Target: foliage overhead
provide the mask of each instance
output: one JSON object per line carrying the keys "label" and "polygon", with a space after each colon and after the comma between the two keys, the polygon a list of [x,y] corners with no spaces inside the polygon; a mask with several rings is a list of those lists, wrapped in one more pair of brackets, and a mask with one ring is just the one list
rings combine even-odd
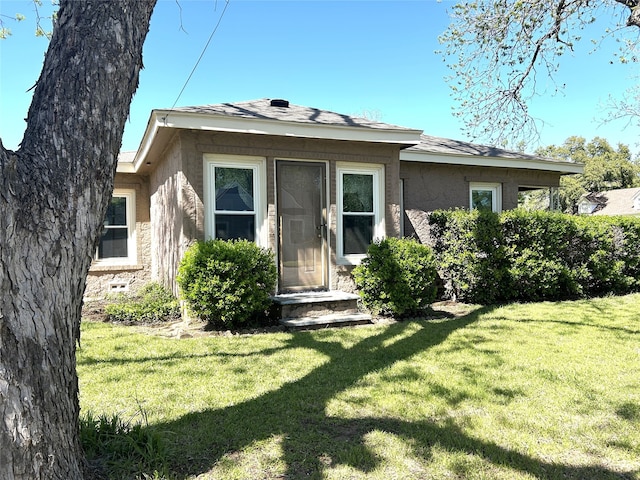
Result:
{"label": "foliage overhead", "polygon": [[[470,2],[461,2],[455,5],[450,14],[453,22],[439,38],[444,47],[442,54],[453,74],[448,78],[457,106],[453,113],[464,121],[467,134],[474,138],[485,138],[496,144],[516,143],[520,140],[529,141],[538,137],[537,122],[529,113],[528,103],[536,94],[547,93],[541,78],[548,77],[551,81],[551,93],[556,93],[565,87],[554,82],[554,76],[559,71],[562,55],[572,51],[582,37],[583,30],[602,16],[610,16],[613,23],[618,18],[625,18],[627,26],[640,27],[640,0],[607,0],[600,2],[585,0],[481,0]],[[637,31],[625,30],[623,24],[617,24],[602,33],[619,37],[621,44],[618,60],[623,63],[639,61],[635,51],[638,42]],[[637,96],[630,100],[611,101],[612,105],[620,110],[611,117],[631,117],[634,121],[639,121],[637,105],[639,90],[630,93]],[[623,31],[632,35],[625,37]]]}
{"label": "foliage overhead", "polygon": [[[41,15],[41,8],[44,6],[42,0],[32,0],[36,27],[34,33],[36,37],[43,37],[50,41],[52,34],[52,29],[57,20],[57,10],[59,7],[59,0],[51,0],[51,7],[53,10],[50,15]],[[24,21],[27,17],[21,13],[16,13],[13,15],[0,14],[0,40],[6,39],[12,35],[11,29],[5,25],[7,21],[20,22]],[[51,27],[44,27],[42,23],[46,20],[51,21]]]}
{"label": "foliage overhead", "polygon": [[560,184],[560,210],[570,213],[575,213],[578,201],[583,194],[591,192],[600,192],[608,190],[640,186],[640,164],[633,160],[629,147],[620,143],[615,150],[604,138],[596,137],[588,142],[582,137],[572,135],[560,146],[551,145],[537,150],[537,154],[566,161],[570,160],[585,164],[584,174],[569,175],[561,177]]}

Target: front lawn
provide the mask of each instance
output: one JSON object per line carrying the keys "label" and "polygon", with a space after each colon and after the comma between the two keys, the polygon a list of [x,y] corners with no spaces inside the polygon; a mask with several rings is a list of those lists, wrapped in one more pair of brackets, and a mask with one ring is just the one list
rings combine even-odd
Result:
{"label": "front lawn", "polygon": [[308,332],[204,337],[178,340],[140,333],[134,328],[84,321],[78,357],[81,412],[145,420],[145,428],[159,432],[167,449],[169,478],[234,479],[451,479],[592,479],[640,479],[640,294],[584,301],[528,304],[477,309],[464,316]]}

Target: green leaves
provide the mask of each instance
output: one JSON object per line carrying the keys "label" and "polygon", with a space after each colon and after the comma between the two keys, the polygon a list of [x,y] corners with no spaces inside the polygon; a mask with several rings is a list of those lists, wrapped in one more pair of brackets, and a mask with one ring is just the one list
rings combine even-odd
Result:
{"label": "green leaves", "polygon": [[590,295],[617,294],[640,291],[640,218],[618,217],[579,217],[550,212],[529,212],[517,210],[496,214],[457,210],[433,212],[430,216],[431,232],[435,240],[434,249],[447,295],[463,301],[486,304],[517,300],[521,301],[558,300]]}
{"label": "green leaves", "polygon": [[142,323],[174,320],[180,317],[180,311],[179,304],[176,298],[160,284],[156,283],[150,283],[144,287],[134,296],[124,295],[117,296],[115,302],[106,305],[105,312],[110,321]]}
{"label": "green leaves", "polygon": [[[510,0],[482,0],[475,2],[460,2],[451,9],[451,25],[438,39],[445,49],[440,52],[453,73],[446,80],[456,88],[451,91],[456,102],[455,115],[463,119],[466,129],[465,133],[472,138],[484,138],[496,145],[532,140],[538,137],[536,123],[529,114],[528,103],[535,95],[540,93],[538,85],[548,85],[547,77],[552,82],[556,93],[563,89],[565,85],[555,85],[554,78],[560,66],[560,59],[566,52],[572,52],[574,47],[582,38],[582,30],[593,23],[599,7],[588,0],[565,1],[561,0],[514,1]],[[631,35],[630,40],[625,43],[618,58],[623,63],[637,57],[634,52],[637,39]],[[616,35],[621,35],[621,29],[615,28]],[[616,15],[612,15],[612,21],[616,21]]]}
{"label": "green leaves", "polygon": [[217,239],[193,244],[186,252],[179,267],[177,281],[190,310],[199,317],[213,325],[229,327],[234,327],[251,320],[258,314],[265,312],[270,304],[270,294],[275,288],[277,273],[272,253],[259,247],[255,243],[244,240],[225,241]]}
{"label": "green leaves", "polygon": [[435,282],[437,274],[435,266],[435,259],[430,248],[411,239],[387,238],[369,245],[367,256],[353,271],[353,277],[362,298],[364,305],[376,313],[400,316],[419,313],[430,305],[435,299],[437,290]]}
{"label": "green leaves", "polygon": [[561,177],[560,184],[560,205],[562,210],[568,212],[575,212],[577,203],[582,195],[589,192],[599,192],[613,189],[634,187],[640,185],[640,165],[632,161],[631,153],[627,145],[619,144],[615,150],[604,138],[596,137],[587,143],[583,137],[571,136],[560,146],[550,146],[536,150],[536,154],[566,161],[572,161],[585,164],[584,173],[575,175]]}

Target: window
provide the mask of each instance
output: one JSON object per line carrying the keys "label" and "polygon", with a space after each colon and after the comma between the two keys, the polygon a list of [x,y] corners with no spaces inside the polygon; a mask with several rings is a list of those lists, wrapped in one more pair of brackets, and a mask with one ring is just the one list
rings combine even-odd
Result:
{"label": "window", "polygon": [[338,258],[345,263],[358,263],[365,255],[368,247],[374,239],[384,237],[384,223],[383,219],[384,203],[384,166],[377,166],[350,164],[339,164],[337,169],[338,183],[338,243],[337,247]]}
{"label": "window", "polygon": [[135,241],[135,190],[115,189],[105,215],[103,231],[96,254],[96,259],[99,263],[110,264],[137,264]]}
{"label": "window", "polygon": [[596,209],[597,205],[598,204],[592,203],[591,203],[586,200],[578,204],[578,213],[581,214],[591,214]]}
{"label": "window", "polygon": [[497,212],[500,212],[502,208],[501,193],[501,184],[497,183],[470,183],[470,208],[474,209]]}
{"label": "window", "polygon": [[264,184],[264,160],[260,158],[248,157],[225,157],[205,155],[207,212],[205,229],[208,238],[231,239],[244,239],[255,242],[264,246],[265,240],[263,220],[266,216],[263,211],[266,207],[266,201],[263,197],[265,189]]}

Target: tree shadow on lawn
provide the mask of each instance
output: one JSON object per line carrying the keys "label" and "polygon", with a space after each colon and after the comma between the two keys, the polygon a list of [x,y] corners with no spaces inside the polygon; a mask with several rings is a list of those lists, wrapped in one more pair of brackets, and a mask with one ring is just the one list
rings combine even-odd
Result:
{"label": "tree shadow on lawn", "polygon": [[[302,332],[293,334],[287,348],[311,348],[323,353],[329,360],[300,379],[261,396],[236,405],[188,414],[175,421],[149,427],[162,432],[171,432],[169,469],[178,479],[209,472],[219,461],[232,462],[241,450],[257,442],[280,438],[280,456],[287,470],[276,478],[322,478],[322,473],[328,466],[349,465],[365,474],[374,471],[382,460],[366,443],[367,433],[381,431],[396,435],[413,448],[413,456],[428,458],[433,447],[479,457],[491,463],[542,478],[633,478],[633,472],[615,472],[604,467],[579,467],[543,461],[493,443],[471,437],[452,421],[436,422],[429,419],[414,422],[382,417],[339,418],[326,415],[326,408],[331,400],[366,376],[442,343],[450,334],[471,324],[490,309],[484,308],[462,317],[444,320],[420,322],[418,330],[409,334],[415,322],[404,322],[391,325],[379,334],[365,339],[348,348],[333,342],[325,342],[316,334]],[[445,399],[451,404],[459,403],[460,392],[450,399],[444,391]],[[254,478],[269,478],[268,472],[257,472]],[[394,381],[403,382],[397,376]]]}

